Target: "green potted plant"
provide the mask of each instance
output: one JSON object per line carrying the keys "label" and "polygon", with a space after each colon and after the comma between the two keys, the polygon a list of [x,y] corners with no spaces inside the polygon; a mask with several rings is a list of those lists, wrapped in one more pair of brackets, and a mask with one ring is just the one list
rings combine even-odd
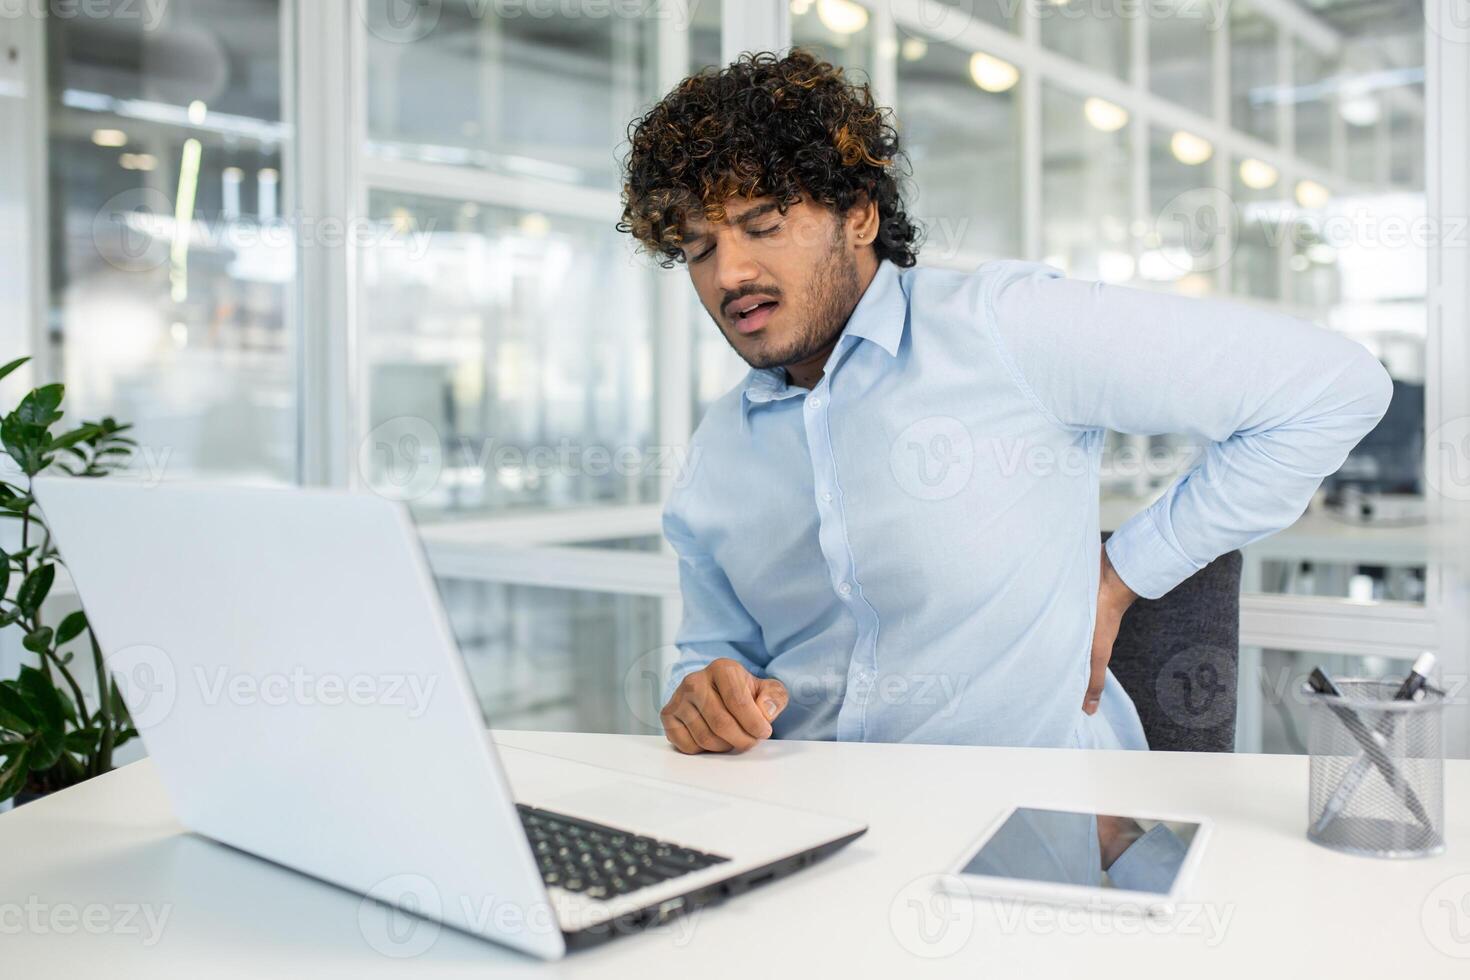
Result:
{"label": "green potted plant", "polygon": [[[63,471],[77,477],[97,478],[126,463],[137,443],[122,434],[130,428],[107,418],[53,434],[52,428],[62,419],[63,384],[47,384],[30,391],[0,422],[0,524],[19,521],[19,535],[6,534],[4,540],[20,540],[17,551],[0,547],[0,630],[16,629],[23,633],[22,646],[35,657],[35,665],[22,665],[16,678],[0,679],[0,803],[18,797],[18,802],[74,784],[111,770],[114,751],[137,734],[116,686],[104,668],[102,652],[82,610],[71,612],[54,625],[43,622],[43,606],[62,562],[32,494],[32,478],[46,470]],[[82,640],[87,644],[99,694],[90,705],[73,671],[74,653],[62,649]],[[29,360],[22,357],[0,367],[0,380]]]}

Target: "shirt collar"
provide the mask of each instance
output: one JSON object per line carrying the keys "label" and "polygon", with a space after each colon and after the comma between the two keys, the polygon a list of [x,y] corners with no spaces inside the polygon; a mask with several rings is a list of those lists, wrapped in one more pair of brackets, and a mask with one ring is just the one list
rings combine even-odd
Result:
{"label": "shirt collar", "polygon": [[[880,260],[878,270],[846,323],[843,333],[828,360],[828,366],[834,365],[846,349],[861,339],[873,343],[892,357],[897,357],[907,319],[907,298],[901,284],[897,267],[887,260]],[[752,368],[747,375],[741,397],[741,416],[744,425],[752,405],[789,398],[804,393],[805,389],[787,384],[785,368],[778,367],[762,369]]]}

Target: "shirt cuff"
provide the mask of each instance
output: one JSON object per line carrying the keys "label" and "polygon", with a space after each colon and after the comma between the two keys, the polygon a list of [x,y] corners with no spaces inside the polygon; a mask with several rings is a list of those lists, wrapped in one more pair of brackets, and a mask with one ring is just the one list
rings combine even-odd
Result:
{"label": "shirt cuff", "polygon": [[660,709],[669,701],[673,694],[685,677],[707,665],[702,663],[691,662],[681,659],[672,666],[663,684],[662,697],[659,705]]}
{"label": "shirt cuff", "polygon": [[1135,841],[1119,856],[1107,870],[1108,877],[1114,885],[1125,890],[1168,894],[1182,865],[1187,849],[1182,841],[1163,823],[1156,825]]}
{"label": "shirt cuff", "polygon": [[1143,598],[1157,599],[1203,567],[1188,557],[1160,531],[1155,513],[1159,508],[1168,506],[1171,496],[1167,495],[1122,524],[1106,542],[1106,553],[1118,575],[1129,588]]}

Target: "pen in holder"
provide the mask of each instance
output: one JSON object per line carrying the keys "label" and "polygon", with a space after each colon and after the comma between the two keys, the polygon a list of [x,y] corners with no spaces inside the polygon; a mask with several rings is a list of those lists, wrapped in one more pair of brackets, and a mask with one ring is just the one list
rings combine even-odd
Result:
{"label": "pen in holder", "polygon": [[1308,838],[1323,846],[1358,855],[1393,858],[1430,856],[1443,851],[1444,694],[1427,686],[1418,700],[1395,700],[1396,683],[1355,678],[1337,682],[1335,694],[1313,693],[1308,696],[1310,775]]}

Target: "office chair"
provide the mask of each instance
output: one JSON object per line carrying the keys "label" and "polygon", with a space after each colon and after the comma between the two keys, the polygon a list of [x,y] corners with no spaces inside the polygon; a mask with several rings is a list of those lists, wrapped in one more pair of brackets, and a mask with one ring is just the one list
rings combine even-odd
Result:
{"label": "office chair", "polygon": [[1124,613],[1109,668],[1135,703],[1151,749],[1169,751],[1228,752],[1234,749],[1239,648],[1239,604],[1243,558],[1239,550],[1220,556],[1158,600],[1139,599]]}

